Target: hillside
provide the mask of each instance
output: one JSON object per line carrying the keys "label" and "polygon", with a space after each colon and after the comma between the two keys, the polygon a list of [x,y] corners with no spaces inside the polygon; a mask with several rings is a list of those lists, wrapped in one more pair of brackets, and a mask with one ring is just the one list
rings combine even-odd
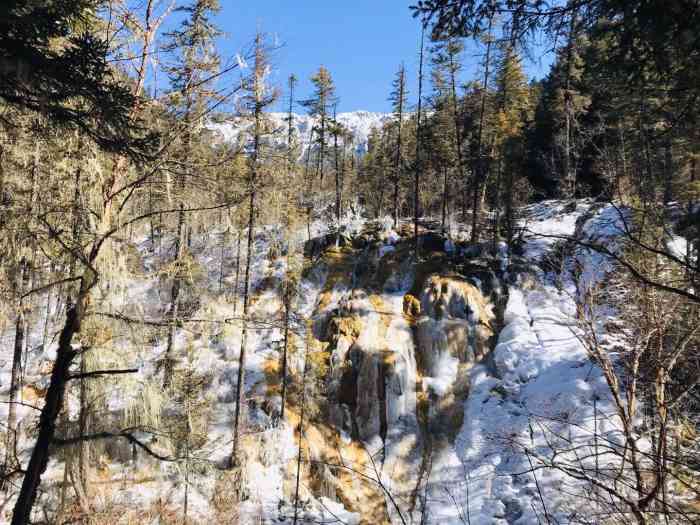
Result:
{"label": "hillside", "polygon": [[[566,474],[575,458],[558,439],[563,431],[579,451],[594,449],[596,439],[615,444],[623,437],[607,384],[585,344],[586,337],[609,338],[614,316],[591,335],[576,310],[585,292],[604,280],[614,267],[594,252],[570,244],[558,269],[546,270],[559,244],[545,235],[566,235],[584,242],[616,243],[624,220],[614,206],[582,201],[574,206],[552,200],[522,210],[527,229],[520,256],[492,255],[463,241],[459,230],[444,238],[430,221],[421,226],[421,258],[414,260],[409,225],[394,231],[384,223],[353,219],[346,223],[340,245],[318,222],[314,239],[272,250],[281,239],[277,228],[265,227],[256,235],[247,339],[246,410],[242,473],[234,478],[226,468],[231,446],[232,413],[242,324],[236,314],[241,289],[222,292],[220,282],[230,290],[235,273],[233,246],[219,245],[222,232],[213,229],[193,245],[189,296],[193,302],[173,335],[178,345],[178,381],[194,381],[200,386],[190,398],[166,398],[159,393],[165,340],[151,348],[143,345],[149,321],[164,317],[166,305],[157,298],[164,284],[157,270],[164,262],[146,235],[134,235],[131,261],[111,278],[120,285],[102,289],[104,314],[91,321],[92,330],[106,331],[129,325],[133,334],[91,366],[98,369],[135,368],[124,380],[103,379],[90,385],[90,399],[101,404],[100,419],[90,421],[91,432],[111,432],[126,425],[144,429],[136,435],[150,453],[173,460],[158,460],[122,438],[100,444],[96,451],[100,484],[90,504],[96,520],[126,523],[145,522],[182,508],[186,492],[191,520],[224,522],[235,515],[241,522],[292,523],[295,510],[304,521],[337,519],[345,523],[462,523],[467,512],[473,523],[537,524],[546,513],[553,522],[586,512],[585,483]],[[49,301],[32,312],[22,395],[20,461],[29,451],[37,414],[30,407],[45,388],[57,343],[42,335],[41,326],[59,327],[62,306]],[[290,264],[304,267],[291,320],[285,416],[280,420],[282,348],[285,313],[282,291]],[[55,513],[62,504],[61,482],[68,468],[59,457],[49,465],[42,508]],[[160,432],[173,433],[190,403],[188,453],[182,456],[182,443],[158,440]],[[69,422],[79,419],[79,390],[72,390],[67,400]],[[12,330],[2,333],[2,363],[11,362]],[[594,464],[578,457],[576,468],[592,473]],[[539,476],[533,466],[556,462]],[[3,366],[2,385],[9,384],[8,368]],[[234,506],[235,494],[244,495],[241,507]]]}

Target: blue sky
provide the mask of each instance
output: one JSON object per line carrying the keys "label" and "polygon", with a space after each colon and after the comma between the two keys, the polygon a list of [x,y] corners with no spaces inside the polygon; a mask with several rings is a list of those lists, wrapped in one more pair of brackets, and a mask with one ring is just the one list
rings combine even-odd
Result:
{"label": "blue sky", "polygon": [[[300,81],[297,87],[298,99],[308,98],[312,90],[309,78],[322,63],[328,68],[335,82],[339,99],[339,111],[367,110],[372,111],[389,111],[388,99],[392,80],[400,62],[405,61],[409,76],[409,101],[414,102],[417,90],[416,73],[417,69],[420,25],[412,16],[408,7],[413,0],[221,0],[221,11],[217,18],[218,25],[228,36],[220,42],[224,55],[230,56],[248,45],[254,37],[257,28],[274,36],[283,46],[273,54],[274,71],[272,81],[284,89],[289,74],[294,72]],[[476,73],[480,58],[478,49],[470,43],[465,54],[465,80]],[[545,55],[538,62],[525,64],[529,76],[542,77],[552,59]]]}

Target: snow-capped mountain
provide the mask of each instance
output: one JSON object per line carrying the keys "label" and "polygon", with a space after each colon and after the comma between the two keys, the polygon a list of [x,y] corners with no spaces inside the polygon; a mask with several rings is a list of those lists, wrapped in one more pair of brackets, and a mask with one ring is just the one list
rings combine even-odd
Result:
{"label": "snow-capped mountain", "polygon": [[[393,117],[388,113],[371,112],[359,110],[358,111],[339,113],[336,119],[352,133],[355,151],[361,154],[367,151],[368,138],[373,128],[379,128]],[[306,150],[310,142],[312,129],[317,119],[304,115],[293,113],[293,119],[296,135],[302,146],[302,151]],[[223,141],[234,141],[242,130],[250,126],[250,122],[242,119],[237,119],[229,122],[211,124],[210,128],[221,134]],[[273,112],[268,114],[274,125],[279,128],[280,141],[286,140],[287,119],[287,113]]]}

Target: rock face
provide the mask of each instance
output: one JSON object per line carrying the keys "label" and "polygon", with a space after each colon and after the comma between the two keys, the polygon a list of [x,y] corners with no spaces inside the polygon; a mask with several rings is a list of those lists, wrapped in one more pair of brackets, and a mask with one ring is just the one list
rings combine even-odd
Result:
{"label": "rock face", "polygon": [[493,304],[463,276],[430,274],[420,283],[413,283],[413,289],[420,290],[418,298],[408,293],[401,294],[400,300],[385,301],[384,284],[354,288],[329,315],[323,338],[329,343],[330,367],[328,385],[331,419],[336,427],[355,439],[370,440],[377,436],[385,440],[389,427],[402,418],[416,415],[416,393],[422,391],[441,397],[466,392],[466,370],[475,362],[484,358],[489,350],[489,342],[493,334]]}
{"label": "rock face", "polygon": [[[411,260],[411,240],[396,242],[389,251],[379,240],[380,235],[360,235],[363,243],[347,242],[341,247],[325,248],[322,240],[313,250],[329,263],[329,278],[315,313],[317,324],[316,334],[329,354],[325,405],[326,423],[341,435],[341,441],[363,444],[369,454],[381,459],[379,469],[391,475],[393,491],[415,504],[422,477],[429,469],[429,456],[436,438],[453,439],[462,422],[462,401],[468,393],[468,369],[488,354],[493,333],[494,308],[490,298],[455,269],[460,263],[442,250],[431,252],[418,268]],[[352,267],[352,279],[334,277],[336,265],[346,275]],[[444,240],[436,233],[435,247],[444,246]],[[392,509],[387,504],[386,513],[391,516]]]}
{"label": "rock face", "polygon": [[[454,440],[463,420],[463,402],[469,391],[469,368],[489,354],[494,327],[492,267],[487,262],[466,258],[462,248],[445,250],[447,238],[427,227],[421,235],[421,260],[416,262],[413,252],[412,228],[403,236],[379,223],[369,223],[359,232],[323,235],[307,242],[303,249],[309,267],[301,280],[298,310],[310,330],[299,336],[288,397],[286,419],[297,424],[302,402],[306,408],[303,435],[293,434],[309,464],[302,468],[303,500],[329,498],[360,517],[360,524],[420,522],[425,488],[430,478],[433,456]],[[306,379],[304,398],[295,385],[301,384],[302,355],[312,360]],[[386,479],[393,497],[400,501],[401,517],[382,488],[372,479]],[[289,501],[294,496],[293,487],[288,482],[284,491]],[[267,395],[275,396],[277,384],[267,383]],[[263,293],[254,304],[263,306],[264,298],[277,296]],[[346,465],[347,470],[333,466]]]}
{"label": "rock face", "polygon": [[408,323],[400,316],[394,319],[386,313],[389,309],[377,295],[368,295],[365,291],[356,289],[333,313],[327,327],[327,337],[332,350],[330,360],[331,364],[328,390],[331,403],[331,418],[335,426],[355,439],[370,440],[377,435],[384,439],[389,425],[396,423],[402,417],[415,414],[415,396],[416,370],[415,353]]}
{"label": "rock face", "polygon": [[489,341],[493,335],[492,324],[494,319],[493,306],[475,286],[458,276],[441,276],[434,273],[425,280],[420,297],[420,310],[415,326],[420,371],[423,377],[422,388],[426,395],[426,406],[425,423],[431,435],[453,439],[462,422],[462,407],[460,402],[468,396],[468,369],[486,356],[490,348]]}
{"label": "rock face", "polygon": [[483,358],[488,350],[488,340],[494,334],[491,325],[494,318],[493,305],[482,294],[480,290],[460,277],[442,277],[438,275],[432,275],[426,280],[421,294],[418,327],[418,341],[426,372],[430,377],[438,373],[437,364],[443,361],[446,355],[464,364],[472,363]]}

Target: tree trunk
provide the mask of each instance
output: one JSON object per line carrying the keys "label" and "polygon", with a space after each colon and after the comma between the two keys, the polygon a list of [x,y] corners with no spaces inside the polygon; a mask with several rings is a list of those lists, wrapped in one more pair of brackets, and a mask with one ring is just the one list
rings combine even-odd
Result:
{"label": "tree trunk", "polygon": [[[377,219],[381,218],[383,214],[383,209],[385,193],[385,184],[380,184],[379,192],[379,196],[377,209],[376,216]],[[384,161],[385,163],[384,153],[380,140],[380,143],[378,147],[379,151],[379,172],[377,175],[377,179],[385,172],[385,168]]]}
{"label": "tree trunk", "polygon": [[[456,66],[454,62],[454,57],[452,53],[449,54],[450,66],[451,98],[452,99],[453,119],[455,138],[455,147],[457,156],[459,177],[463,177],[464,187],[464,195],[466,199],[468,181],[466,176],[462,152],[462,142],[458,104],[457,90],[456,86],[457,82],[455,73],[456,71]],[[462,206],[463,212],[463,216],[466,216],[466,203],[464,200]]]}
{"label": "tree trunk", "polygon": [[[15,462],[16,454],[17,436],[18,432],[16,414],[16,404],[21,387],[21,375],[22,353],[25,335],[25,322],[23,301],[20,299],[18,306],[18,311],[15,324],[15,335],[10,387],[9,398],[7,426],[6,454],[5,459],[5,472],[9,471]],[[22,284],[25,278],[26,266],[22,265],[21,275],[19,280]],[[20,285],[19,293],[21,297],[23,287]]]}
{"label": "tree trunk", "polygon": [[[152,214],[149,218],[150,246],[150,252],[155,254],[155,223],[154,225],[155,218]],[[151,213],[153,212],[153,196],[152,185],[148,184],[148,212]]]}
{"label": "tree trunk", "polygon": [[622,186],[621,182],[628,183],[628,172],[625,135],[623,125],[618,123],[618,129],[620,148],[620,158],[622,166],[622,171],[621,176],[616,179],[614,191],[615,195],[611,195],[611,199],[621,195]]}
{"label": "tree trunk", "polygon": [[1,143],[0,145],[0,202],[3,202],[5,197],[4,180],[5,180],[4,159],[4,153],[5,151]]}
{"label": "tree trunk", "polygon": [[[220,253],[220,263],[218,285],[218,290],[220,294],[223,288],[224,268],[224,253],[226,242],[228,239],[229,228],[225,229],[227,230],[221,232]],[[223,221],[219,218],[219,225]]]}
{"label": "tree trunk", "polygon": [[668,205],[674,198],[673,191],[673,180],[675,171],[674,168],[672,144],[671,144],[670,140],[665,142],[664,147],[664,188],[663,201],[664,205]]}
{"label": "tree trunk", "polygon": [[340,160],[340,175],[339,179],[340,191],[340,205],[341,217],[343,210],[343,201],[342,197],[344,192],[345,172],[345,150],[346,148],[345,137],[343,137],[340,152],[341,157]]}
{"label": "tree trunk", "polygon": [[501,185],[502,171],[502,159],[500,154],[499,156],[496,169],[496,194],[493,227],[494,229],[492,239],[492,250],[495,256],[497,252],[497,247],[500,227],[501,209]]}
{"label": "tree trunk", "polygon": [[[179,297],[182,286],[182,280],[180,263],[184,254],[187,230],[186,217],[184,205],[185,175],[180,175],[179,180],[179,188],[177,220],[177,227],[174,248],[174,257],[173,261],[175,266],[173,280],[170,297],[170,303],[166,318],[168,321],[168,326],[167,343],[165,355],[163,387],[166,389],[171,385],[174,369],[175,360],[174,355],[174,339],[177,321],[179,314]],[[189,132],[184,140],[186,144],[186,150],[189,150]],[[186,114],[187,127],[189,127],[189,119]],[[188,105],[187,114],[191,110]]]}
{"label": "tree trunk", "polygon": [[[281,398],[280,421],[284,422],[287,391],[287,380],[289,333],[290,314],[292,294],[290,285],[289,278],[284,290],[284,326],[283,347],[281,373]],[[292,113],[294,97],[294,88],[296,81],[296,77],[292,74],[289,79],[290,98],[289,102],[288,123],[288,133],[287,140],[288,154],[286,170],[287,185],[291,181],[293,161],[292,154],[292,126],[293,118]],[[289,229],[291,221],[290,200],[291,191],[287,191],[286,197],[285,216],[285,226]],[[292,256],[292,249],[291,242],[288,242],[286,261],[288,276],[290,271],[290,260]]]}
{"label": "tree trunk", "polygon": [[320,152],[318,160],[318,166],[320,170],[319,187],[322,191],[323,185],[324,171],[325,149],[325,141],[326,119],[325,111],[321,116],[321,120],[320,141]]}
{"label": "tree trunk", "polygon": [[233,300],[234,304],[233,308],[234,314],[237,312],[238,300],[239,283],[240,275],[240,258],[241,238],[241,234],[240,230],[237,231],[236,254],[236,269],[233,290]]}
{"label": "tree trunk", "polygon": [[[166,317],[168,324],[167,343],[165,355],[164,370],[163,388],[168,389],[171,383],[174,371],[174,345],[175,325],[177,321],[178,315],[179,296],[181,283],[181,280],[177,274],[175,275],[171,289],[170,304]],[[175,271],[179,272],[179,268]]]}
{"label": "tree trunk", "polygon": [[336,120],[336,108],[334,105],[334,111],[333,115],[334,123],[334,130],[333,134],[334,142],[334,153],[335,175],[335,181],[336,201],[335,205],[336,219],[338,230],[337,244],[339,242],[340,232],[341,210],[341,199],[340,176],[338,146],[338,124]]}
{"label": "tree trunk", "polygon": [[287,391],[287,380],[289,331],[291,300],[291,295],[288,290],[285,290],[284,305],[285,310],[284,325],[283,347],[281,377],[282,384],[281,395],[281,403],[280,420],[284,421],[285,410]]}
{"label": "tree trunk", "polygon": [[287,162],[286,166],[287,182],[288,182],[291,175],[293,160],[292,156],[293,120],[294,89],[296,82],[296,77],[292,74],[289,78],[289,88],[290,92],[289,97],[288,118],[287,143]]}
{"label": "tree trunk", "polygon": [[[89,504],[90,499],[88,494],[89,486],[90,443],[87,441],[82,441],[78,446],[78,478],[76,482],[80,487],[79,489],[85,497],[85,502]],[[79,432],[79,436],[84,436],[88,434],[89,430],[89,413],[90,407],[89,398],[88,379],[81,377],[79,387],[80,393]],[[86,364],[85,352],[90,350],[86,348],[81,352],[80,361],[80,374],[88,372]]]}
{"label": "tree trunk", "polygon": [[[692,248],[694,243],[689,240],[686,244],[686,263],[687,267],[686,274],[694,289],[696,286],[696,282],[697,277],[700,273],[700,257],[697,257],[697,243],[700,241],[696,240],[696,249]],[[697,175],[697,159],[694,154],[691,159],[690,172],[690,181],[691,185],[694,185]],[[695,206],[695,202],[693,196],[691,195],[688,200],[688,215],[691,216]],[[693,260],[697,261],[694,270],[693,267]],[[694,257],[694,252],[696,252]]]}
{"label": "tree trunk", "polygon": [[306,199],[309,201],[306,203],[307,231],[307,240],[310,240],[311,236],[311,227],[312,207],[313,205],[311,201],[313,181],[312,180],[309,171],[310,159],[313,141],[314,130],[312,125],[310,132],[309,145],[307,148],[305,166],[305,181],[307,189]]}
{"label": "tree trunk", "polygon": [[446,227],[447,205],[449,197],[448,178],[448,170],[446,164],[443,168],[443,188],[442,211],[441,230],[443,234],[446,232]]}
{"label": "tree trunk", "polygon": [[565,108],[565,129],[564,162],[564,173],[566,184],[567,196],[573,199],[576,197],[576,175],[572,160],[573,139],[572,135],[573,117],[573,98],[571,84],[571,79],[573,72],[574,49],[576,38],[576,22],[577,10],[575,9],[571,14],[571,18],[569,28],[567,53],[566,62],[566,73],[564,98]]}
{"label": "tree trunk", "polygon": [[300,420],[298,429],[299,439],[298,452],[296,470],[296,476],[294,502],[294,514],[293,523],[296,525],[298,521],[299,496],[301,473],[301,466],[303,450],[302,446],[303,440],[304,424],[306,397],[306,386],[307,364],[309,345],[309,340],[311,328],[311,323],[309,322],[306,327],[307,332],[306,337],[306,344],[303,368],[302,376],[301,395]]}
{"label": "tree trunk", "polygon": [[233,467],[238,465],[239,436],[242,417],[241,417],[245,385],[245,374],[249,307],[250,279],[253,245],[255,222],[255,210],[262,131],[262,122],[264,105],[263,101],[264,93],[263,79],[265,66],[260,34],[257,35],[255,53],[256,59],[254,73],[255,77],[253,86],[254,112],[253,151],[250,159],[249,198],[248,232],[244,286],[241,342],[239,356],[239,365],[237,378],[232,451],[229,465]]}
{"label": "tree trunk", "polygon": [[241,422],[242,401],[243,401],[245,386],[245,364],[247,341],[247,327],[249,308],[249,294],[250,274],[254,232],[255,202],[256,192],[253,188],[250,195],[246,263],[244,278],[243,306],[242,321],[242,329],[241,342],[239,356],[239,366],[237,376],[235,410],[234,417],[233,441],[231,458],[230,462],[231,466],[237,465],[239,444],[239,430]]}
{"label": "tree trunk", "polygon": [[72,347],[72,341],[74,334],[80,332],[80,324],[88,292],[82,291],[75,305],[68,307],[65,323],[60,335],[58,347],[44,406],[41,411],[39,422],[39,432],[23,481],[14,509],[11,525],[26,525],[30,523],[30,516],[42,475],[45,471],[48,463],[50,446],[55,434],[57,417],[63,404],[63,400],[70,367],[77,353]]}
{"label": "tree trunk", "polygon": [[[48,328],[49,322],[51,315],[51,304],[52,290],[50,287],[47,292],[47,296],[46,303],[44,324],[42,334],[42,348],[46,348],[47,343],[48,339]],[[53,270],[53,265],[51,265],[50,274]]]}
{"label": "tree trunk", "polygon": [[511,254],[514,234],[514,228],[515,220],[514,213],[513,190],[513,170],[511,166],[507,171],[505,186],[506,204],[505,214],[506,228],[506,235],[508,251],[509,256]]}

